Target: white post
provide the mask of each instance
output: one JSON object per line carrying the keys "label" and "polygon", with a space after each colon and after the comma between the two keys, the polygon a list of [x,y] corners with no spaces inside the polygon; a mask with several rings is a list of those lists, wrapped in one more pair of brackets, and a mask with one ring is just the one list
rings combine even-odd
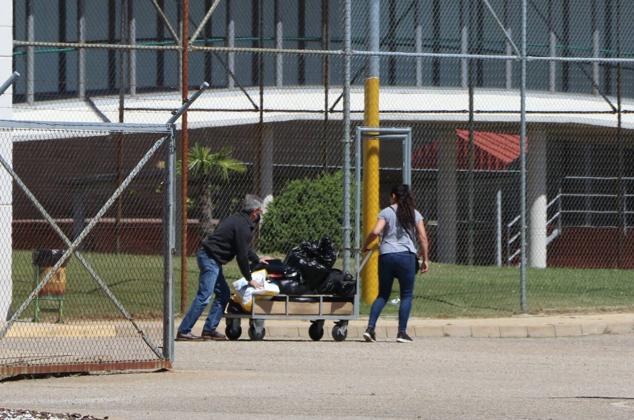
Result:
{"label": "white post", "polygon": [[[12,300],[12,215],[12,180],[5,170],[0,169],[0,222],[4,228],[0,239],[0,295],[0,326],[5,322]],[[8,1],[0,15],[0,81],[6,81],[12,73],[12,47],[13,41],[12,2]],[[0,119],[11,119],[12,96],[13,90],[10,86],[0,97]],[[0,154],[8,163],[12,165],[12,144],[10,134],[6,132],[0,136]]]}
{"label": "white post", "polygon": [[438,262],[447,263],[456,263],[457,228],[457,176],[456,159],[457,155],[456,144],[456,137],[453,131],[444,131],[437,137],[440,142],[438,150],[437,211],[438,224],[436,238]]}
{"label": "white post", "polygon": [[528,242],[529,246],[528,255],[529,260],[528,263],[530,267],[539,268],[546,268],[547,264],[547,155],[547,135],[542,129],[532,130],[528,137],[527,170],[527,201],[529,209],[529,235]]}

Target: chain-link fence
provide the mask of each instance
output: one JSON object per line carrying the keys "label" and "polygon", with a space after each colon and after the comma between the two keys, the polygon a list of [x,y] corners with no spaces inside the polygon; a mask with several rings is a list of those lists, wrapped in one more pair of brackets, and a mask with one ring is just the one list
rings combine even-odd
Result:
{"label": "chain-link fence", "polygon": [[1,375],[8,375],[66,371],[129,369],[153,369],[169,366],[172,361],[170,331],[171,305],[171,250],[173,246],[173,193],[169,169],[174,149],[173,134],[169,125],[133,125],[4,121],[0,122],[2,179],[4,199],[13,204],[3,207],[2,217],[3,233],[2,265],[10,272],[3,274],[3,287],[0,293],[1,313],[0,333]]}
{"label": "chain-link fence", "polygon": [[[363,125],[368,72],[379,69],[381,127],[412,128],[412,187],[431,239],[431,273],[418,276],[413,312],[420,316],[476,316],[546,311],[589,311],[632,308],[633,195],[631,98],[633,21],[626,3],[616,0],[500,0],[282,1],[217,1],[121,0],[104,2],[15,0],[14,67],[26,75],[14,89],[14,115],[19,120],[31,115],[76,115],[88,121],[157,122],[182,99],[182,81],[191,89],[206,79],[212,87],[188,112],[189,174],[187,206],[189,254],[197,247],[199,238],[233,210],[247,191],[273,197],[271,212],[300,213],[281,230],[267,228],[265,215],[258,244],[262,251],[283,256],[300,237],[311,241],[325,232],[336,238],[342,257],[356,254],[351,240],[354,227],[353,186],[346,192],[343,179],[352,179],[354,128]],[[380,149],[379,207],[388,206],[390,186],[402,180],[402,145],[382,142]],[[188,41],[182,42],[183,15],[187,15]],[[194,281],[176,287],[190,297]],[[331,190],[329,178],[340,176],[342,187]],[[371,9],[379,3],[378,25],[372,23]],[[319,191],[323,200],[308,201],[308,191]],[[189,263],[186,273],[194,279],[198,271]]]}

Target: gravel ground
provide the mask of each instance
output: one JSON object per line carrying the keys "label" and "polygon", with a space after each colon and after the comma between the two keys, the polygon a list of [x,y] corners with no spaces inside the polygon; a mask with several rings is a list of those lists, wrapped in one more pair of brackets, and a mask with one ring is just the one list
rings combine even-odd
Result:
{"label": "gravel ground", "polygon": [[105,418],[84,415],[75,413],[54,413],[30,410],[0,408],[0,419],[5,420],[27,420],[36,419],[59,420],[95,420],[108,419],[108,417],[103,417]]}

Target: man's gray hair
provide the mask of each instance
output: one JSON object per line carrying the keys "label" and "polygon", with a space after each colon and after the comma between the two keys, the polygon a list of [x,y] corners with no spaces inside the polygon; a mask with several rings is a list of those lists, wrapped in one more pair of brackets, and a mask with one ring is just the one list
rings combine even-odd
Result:
{"label": "man's gray hair", "polygon": [[259,197],[257,195],[251,194],[247,194],[243,202],[243,210],[247,211],[251,211],[258,208],[262,208],[263,206],[263,200]]}

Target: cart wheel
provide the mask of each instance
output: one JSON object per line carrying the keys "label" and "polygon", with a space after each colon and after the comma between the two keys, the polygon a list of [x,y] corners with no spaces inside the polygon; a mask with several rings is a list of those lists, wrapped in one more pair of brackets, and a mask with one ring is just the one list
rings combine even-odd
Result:
{"label": "cart wheel", "polygon": [[324,334],[323,323],[324,322],[313,322],[309,328],[309,334],[310,338],[314,341],[320,341]]}
{"label": "cart wheel", "polygon": [[248,332],[250,339],[254,341],[259,341],[263,340],[266,334],[266,330],[264,327],[264,320],[251,320]]}
{"label": "cart wheel", "polygon": [[248,332],[249,336],[252,341],[259,341],[263,340],[266,334],[266,329],[264,328],[259,329],[252,326],[250,326]]}
{"label": "cart wheel", "polygon": [[227,326],[225,330],[225,333],[228,339],[232,341],[238,340],[241,335],[242,331],[242,327],[238,325],[237,327],[231,326]]}
{"label": "cart wheel", "polygon": [[334,340],[338,342],[343,341],[347,338],[347,323],[342,325],[337,323],[333,326],[332,332],[332,336]]}

